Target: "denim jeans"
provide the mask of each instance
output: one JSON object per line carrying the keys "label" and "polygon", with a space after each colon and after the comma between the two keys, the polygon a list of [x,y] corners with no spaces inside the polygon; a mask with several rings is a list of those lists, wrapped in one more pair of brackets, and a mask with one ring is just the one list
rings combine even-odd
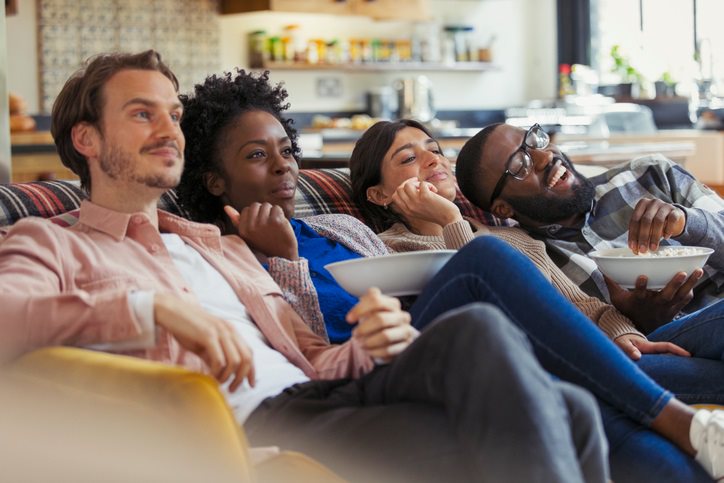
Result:
{"label": "denim jeans", "polygon": [[644,356],[638,364],[642,369],[663,386],[673,391],[678,398],[688,403],[713,403],[724,404],[724,301],[720,301],[658,328],[647,336],[649,340],[673,342],[692,353],[692,358],[683,358],[675,356]]}
{"label": "denim jeans", "polygon": [[[461,249],[432,280],[411,307],[413,325],[421,329],[443,312],[476,301],[491,303],[496,306],[529,337],[541,365],[553,375],[590,390],[606,409],[601,412],[610,446],[612,477],[615,481],[641,481],[630,478],[629,474],[661,474],[661,481],[710,481],[703,469],[696,462],[662,437],[647,428],[673,395],[650,378],[616,346],[586,317],[557,291],[530,260],[506,243],[493,237],[479,237]],[[688,362],[691,373],[681,374],[682,378],[706,379],[698,374],[694,360],[652,354],[640,368],[646,369],[650,358],[658,372],[664,373],[670,365],[673,373],[682,361]],[[717,361],[701,360],[706,366]]]}

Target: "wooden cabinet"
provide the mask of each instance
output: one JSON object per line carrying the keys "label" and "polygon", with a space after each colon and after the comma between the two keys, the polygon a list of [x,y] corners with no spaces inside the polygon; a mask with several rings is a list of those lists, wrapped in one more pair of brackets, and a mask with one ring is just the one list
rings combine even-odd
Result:
{"label": "wooden cabinet", "polygon": [[231,14],[267,10],[285,12],[297,12],[348,15],[362,15],[382,19],[420,20],[429,18],[427,0],[222,0],[220,6],[221,14]]}
{"label": "wooden cabinet", "polygon": [[353,0],[351,4],[352,9],[352,13],[379,19],[425,20],[429,18],[428,4],[426,0]]}
{"label": "wooden cabinet", "polygon": [[222,14],[231,14],[266,10],[288,12],[307,12],[316,13],[339,14],[344,15],[353,13],[351,4],[349,0],[239,0],[222,0],[220,6]]}

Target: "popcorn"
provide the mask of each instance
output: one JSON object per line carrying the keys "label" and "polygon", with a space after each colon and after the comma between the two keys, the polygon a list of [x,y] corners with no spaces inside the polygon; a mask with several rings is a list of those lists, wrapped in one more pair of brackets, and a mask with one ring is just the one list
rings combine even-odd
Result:
{"label": "popcorn", "polygon": [[696,255],[702,253],[699,249],[692,247],[673,247],[669,246],[667,247],[661,247],[658,251],[654,252],[639,253],[637,257],[676,257],[681,256]]}

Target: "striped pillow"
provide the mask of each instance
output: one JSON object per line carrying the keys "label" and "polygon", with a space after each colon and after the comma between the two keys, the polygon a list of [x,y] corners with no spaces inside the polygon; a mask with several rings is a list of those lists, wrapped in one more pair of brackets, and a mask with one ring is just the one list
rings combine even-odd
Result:
{"label": "striped pillow", "polygon": [[[76,181],[41,181],[36,182],[0,185],[0,235],[3,227],[11,225],[21,218],[31,216],[50,218],[55,222],[64,226],[71,226],[77,219],[80,202],[88,196],[79,187]],[[308,216],[319,214],[340,213],[351,215],[365,222],[360,210],[353,202],[351,196],[351,185],[348,168],[336,168],[332,169],[308,169],[300,170],[296,200],[295,216],[302,218]],[[475,218],[488,225],[505,225],[506,223],[472,205],[459,191],[455,201],[464,216]],[[159,208],[181,216],[188,217],[187,213],[180,207],[175,191],[171,190],[163,195],[159,203]]]}
{"label": "striped pillow", "polygon": [[[351,183],[349,175],[349,168],[336,168],[332,169],[300,169],[298,187],[295,202],[295,216],[299,218],[318,214],[341,213],[353,216],[367,223],[359,209],[352,200],[351,193]],[[500,226],[507,226],[511,224],[510,220],[503,221],[473,205],[458,189],[455,203],[460,209],[462,215],[476,219],[487,225]]]}
{"label": "striped pillow", "polygon": [[[19,183],[0,185],[0,227],[7,227],[23,217],[34,216],[53,219],[53,221],[63,226],[69,226],[76,222],[81,201],[87,198],[87,194],[79,188],[78,182],[68,181],[37,181],[39,182]],[[159,208],[182,216],[186,214],[179,205],[177,196],[174,191],[169,191],[163,195],[159,203]]]}

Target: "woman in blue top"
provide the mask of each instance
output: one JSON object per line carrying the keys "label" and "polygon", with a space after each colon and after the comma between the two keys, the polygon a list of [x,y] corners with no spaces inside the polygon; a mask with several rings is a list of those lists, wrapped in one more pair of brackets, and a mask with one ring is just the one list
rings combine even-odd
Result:
{"label": "woman in blue top", "polygon": [[[194,96],[181,96],[186,110],[181,124],[186,136],[186,167],[178,192],[182,202],[196,220],[218,223],[226,233],[239,233],[256,252],[294,306],[316,331],[327,330],[336,340],[349,336],[342,315],[353,302],[320,266],[332,260],[386,253],[386,249],[371,231],[355,219],[342,215],[323,215],[302,220],[293,219],[299,151],[291,122],[281,116],[286,92],[279,86],[271,87],[267,74],[256,76],[241,71],[236,75],[212,76],[195,88]],[[590,390],[600,401],[611,452],[612,476],[618,481],[710,481],[708,476],[691,456],[697,451],[710,473],[722,476],[706,459],[708,446],[702,442],[704,426],[716,429],[717,419],[702,411],[696,414],[645,375],[588,319],[558,293],[528,259],[502,241],[489,237],[479,237],[461,249],[417,298],[434,309],[424,311],[412,324],[422,328],[443,312],[475,301],[493,303],[527,334],[543,367],[554,375]],[[724,436],[724,417],[720,429]],[[720,457],[724,463],[724,446]],[[317,299],[322,305],[320,316]]]}

